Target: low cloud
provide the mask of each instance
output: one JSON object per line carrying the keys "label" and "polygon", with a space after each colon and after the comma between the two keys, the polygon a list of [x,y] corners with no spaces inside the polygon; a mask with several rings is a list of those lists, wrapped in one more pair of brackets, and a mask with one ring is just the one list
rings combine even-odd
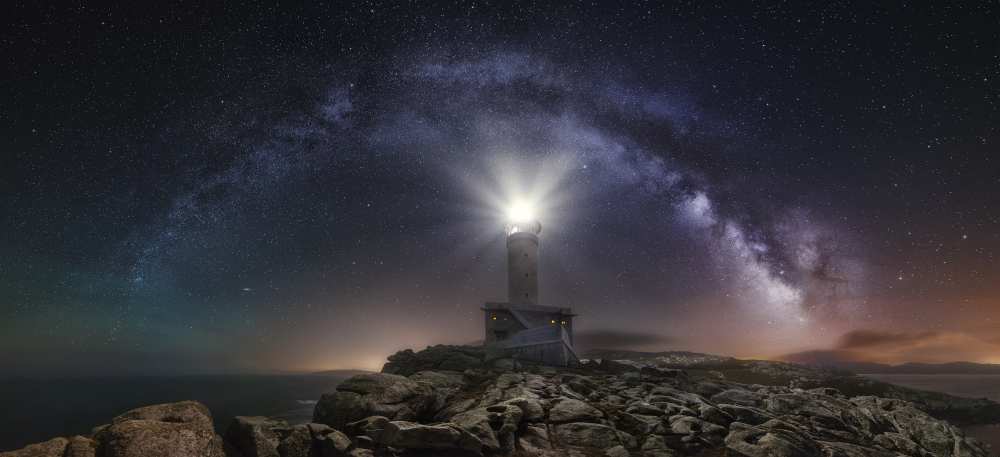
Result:
{"label": "low cloud", "polygon": [[599,329],[587,331],[577,332],[574,341],[575,345],[583,350],[596,349],[652,349],[661,348],[674,342],[673,338],[661,334],[625,331],[609,329]]}
{"label": "low cloud", "polygon": [[843,350],[853,350],[866,349],[878,347],[900,347],[913,346],[932,341],[939,338],[941,334],[937,332],[930,331],[913,333],[899,333],[885,332],[870,330],[854,330],[843,334],[836,345],[836,349]]}
{"label": "low cloud", "polygon": [[1000,339],[990,336],[978,335],[966,332],[944,331],[894,332],[864,329],[856,329],[843,334],[831,348],[812,350],[781,356],[779,359],[792,362],[823,365],[848,365],[869,362],[896,364],[909,362],[942,363],[964,361],[987,363],[1000,363]]}

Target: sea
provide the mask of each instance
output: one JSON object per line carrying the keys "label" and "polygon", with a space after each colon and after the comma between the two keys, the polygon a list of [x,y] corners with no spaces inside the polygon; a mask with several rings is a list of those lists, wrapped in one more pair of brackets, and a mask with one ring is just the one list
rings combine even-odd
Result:
{"label": "sea", "polygon": [[109,377],[42,379],[0,379],[0,452],[61,436],[88,434],[93,427],[107,423],[117,415],[140,406],[185,400],[202,401],[211,411],[217,432],[222,433],[233,417],[239,415],[277,417],[293,423],[309,422],[316,402],[324,392],[329,392],[353,373],[314,375],[235,375],[148,377]]}
{"label": "sea", "polygon": [[[957,396],[976,398],[986,398],[1000,402],[1000,375],[932,374],[864,374],[863,376],[889,383],[922,390],[941,392]],[[992,451],[991,455],[1000,456],[1000,424],[986,424],[963,427],[967,434],[991,445]]]}

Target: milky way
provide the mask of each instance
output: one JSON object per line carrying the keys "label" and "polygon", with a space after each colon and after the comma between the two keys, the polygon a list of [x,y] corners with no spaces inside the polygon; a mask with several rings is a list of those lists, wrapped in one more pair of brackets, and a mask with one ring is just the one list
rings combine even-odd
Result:
{"label": "milky way", "polygon": [[[22,89],[11,94],[10,149],[20,151],[7,181],[18,187],[2,208],[11,213],[1,287],[7,341],[30,342],[30,354],[4,354],[4,362],[24,371],[194,372],[376,367],[391,350],[437,343],[467,343],[481,339],[480,304],[504,299],[503,208],[517,197],[538,205],[542,225],[541,297],[544,303],[575,307],[581,334],[639,349],[681,349],[767,358],[809,349],[842,349],[845,334],[884,335],[857,357],[912,358],[920,348],[969,348],[962,357],[989,361],[997,352],[994,258],[1000,244],[990,149],[996,140],[996,68],[978,46],[997,31],[973,28],[965,36],[967,57],[941,58],[938,67],[977,62],[937,76],[936,88],[958,78],[980,89],[959,93],[926,93],[927,67],[896,58],[920,33],[896,32],[894,18],[873,12],[884,36],[863,56],[858,38],[829,29],[839,42],[820,35],[828,11],[773,10],[766,15],[660,9],[618,11],[610,21],[576,7],[500,14],[491,21],[461,9],[436,12],[384,12],[383,8],[288,12],[269,19],[247,12],[216,26],[201,42],[140,36],[139,66],[115,66],[124,31],[108,32],[106,43],[65,51],[77,66],[69,77],[31,53],[16,56]],[[133,20],[155,23],[156,14],[134,11]],[[181,61],[158,60],[160,50]]]}

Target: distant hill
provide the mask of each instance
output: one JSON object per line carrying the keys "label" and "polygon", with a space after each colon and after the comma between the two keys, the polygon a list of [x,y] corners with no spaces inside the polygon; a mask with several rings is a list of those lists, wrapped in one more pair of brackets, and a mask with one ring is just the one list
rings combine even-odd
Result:
{"label": "distant hill", "polygon": [[779,359],[783,361],[816,367],[842,369],[857,373],[876,374],[995,374],[1000,375],[1000,364],[986,364],[970,362],[928,363],[918,363],[912,362],[894,365],[860,361],[854,359],[853,354],[845,351],[808,351],[785,355]]}
{"label": "distant hill", "polygon": [[350,377],[362,374],[371,373],[371,371],[363,370],[349,370],[328,370],[310,373],[308,374],[315,376],[323,376],[346,377]]}

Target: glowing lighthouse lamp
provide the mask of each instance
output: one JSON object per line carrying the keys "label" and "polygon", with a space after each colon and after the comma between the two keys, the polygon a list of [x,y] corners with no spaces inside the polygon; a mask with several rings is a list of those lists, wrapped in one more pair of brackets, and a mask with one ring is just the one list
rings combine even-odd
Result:
{"label": "glowing lighthouse lamp", "polygon": [[578,359],[573,346],[573,311],[567,307],[546,306],[539,304],[538,264],[540,224],[534,207],[525,200],[516,200],[507,208],[505,228],[507,251],[508,298],[506,302],[487,302],[482,309],[485,313],[484,345],[507,352],[509,356],[521,361],[563,366],[575,363]]}
{"label": "glowing lighthouse lamp", "polygon": [[534,207],[528,203],[522,200],[517,200],[507,208],[507,216],[508,222],[506,226],[508,235],[524,232],[531,232],[537,235],[541,232],[541,225],[536,218]]}

